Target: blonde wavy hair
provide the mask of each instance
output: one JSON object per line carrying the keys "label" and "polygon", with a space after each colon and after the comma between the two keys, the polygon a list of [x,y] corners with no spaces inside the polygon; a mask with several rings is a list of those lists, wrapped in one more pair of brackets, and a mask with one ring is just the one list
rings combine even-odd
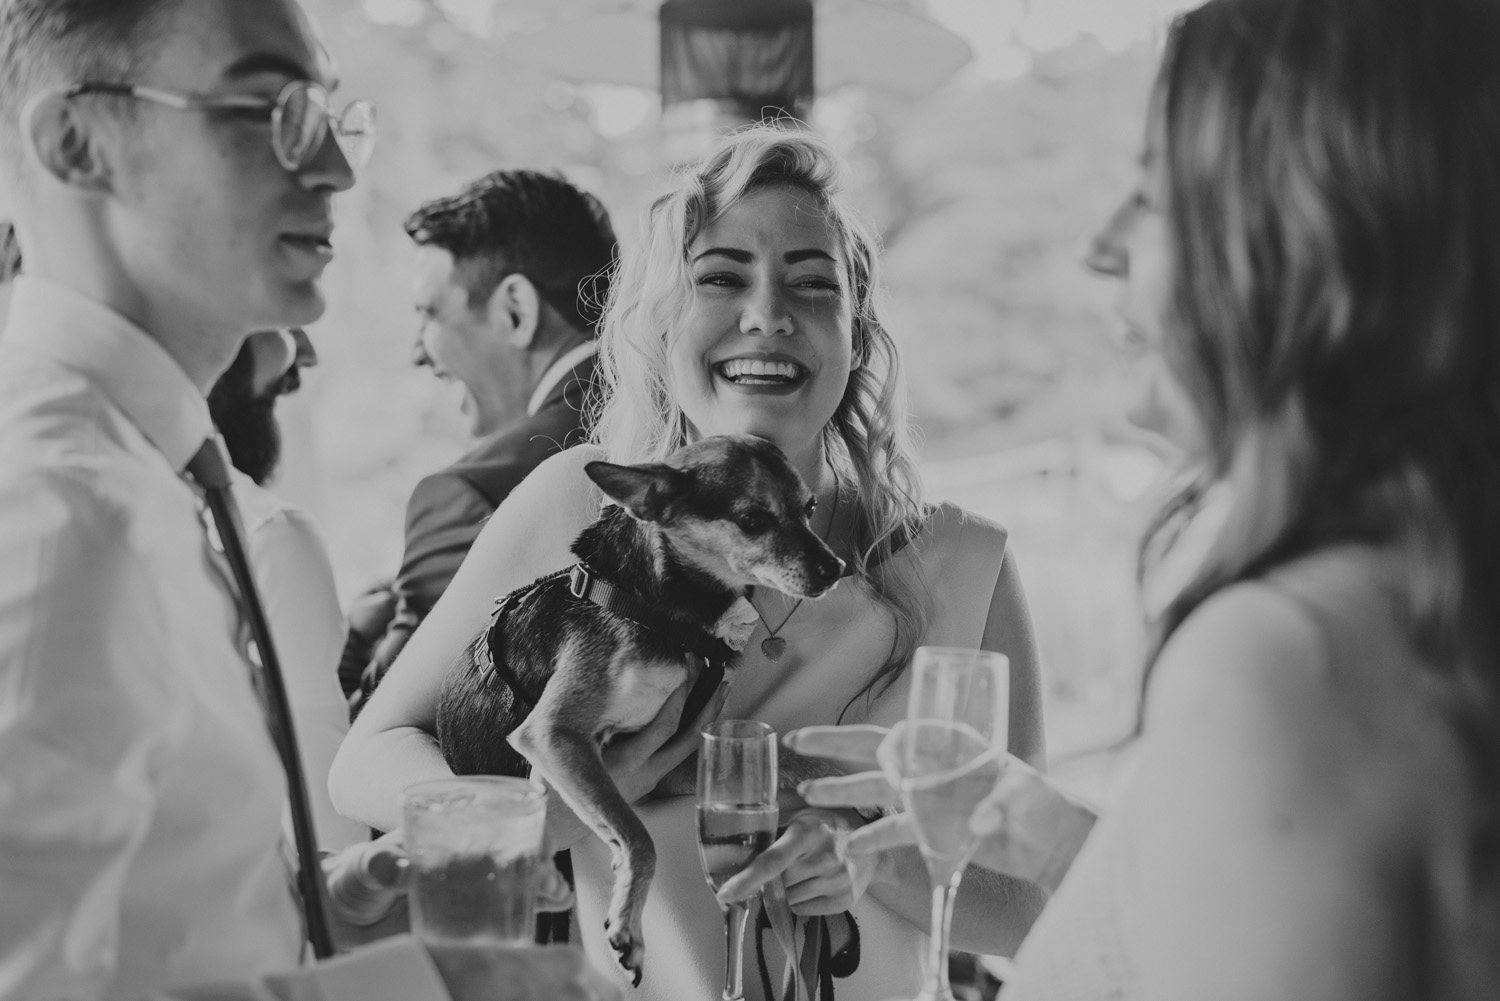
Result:
{"label": "blonde wavy hair", "polygon": [[687,252],[697,234],[748,195],[769,187],[788,186],[810,194],[826,214],[842,248],[853,302],[853,367],[843,399],[823,432],[824,453],[841,483],[841,501],[858,513],[853,578],[893,614],[896,630],[891,654],[858,696],[887,689],[908,661],[927,622],[926,608],[909,586],[887,570],[887,558],[912,537],[926,517],[899,352],[880,315],[882,303],[878,236],[843,201],[844,167],[840,157],[823,139],[802,130],[757,124],[725,136],[701,162],[675,172],[671,188],[650,206],[643,247],[623,258],[612,286],[600,337],[600,371],[604,389],[592,426],[592,438],[616,462],[659,461],[689,440],[689,425],[669,385],[669,353],[695,293]]}

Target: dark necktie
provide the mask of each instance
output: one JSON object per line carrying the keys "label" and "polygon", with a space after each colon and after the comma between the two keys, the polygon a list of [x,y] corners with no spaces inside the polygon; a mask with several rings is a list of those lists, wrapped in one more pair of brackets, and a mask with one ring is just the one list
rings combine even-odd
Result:
{"label": "dark necktie", "polygon": [[321,867],[288,698],[265,613],[252,575],[240,527],[240,517],[231,492],[229,466],[217,438],[209,438],[188,464],[186,472],[203,490],[238,591],[238,603],[249,625],[258,656],[250,659],[258,673],[258,685],[271,736],[280,755],[287,782],[299,867],[298,878],[308,937],[318,959],[332,956],[334,951],[326,914]]}

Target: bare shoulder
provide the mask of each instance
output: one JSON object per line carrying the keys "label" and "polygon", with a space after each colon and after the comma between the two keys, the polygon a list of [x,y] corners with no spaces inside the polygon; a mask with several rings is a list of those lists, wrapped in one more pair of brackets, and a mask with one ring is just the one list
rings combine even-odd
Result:
{"label": "bare shoulder", "polygon": [[[1228,587],[1193,612],[1164,648],[1151,680],[1138,768],[1117,812],[1136,880],[1141,952],[1152,997],[1208,997],[1215,982],[1243,985],[1232,997],[1402,997],[1394,963],[1409,945],[1420,908],[1409,898],[1423,854],[1422,812],[1428,795],[1401,742],[1369,724],[1371,702],[1392,701],[1391,691],[1376,678],[1367,686],[1337,663],[1320,620],[1278,588],[1254,582]],[[1401,709],[1392,704],[1374,711],[1395,717]]]}
{"label": "bare shoulder", "polygon": [[1008,537],[1008,531],[999,523],[962,507],[950,501],[944,501],[930,505],[926,529],[936,539],[950,539],[960,545],[969,542],[981,541],[993,547],[1004,550]]}
{"label": "bare shoulder", "polygon": [[1280,719],[1283,709],[1307,708],[1306,698],[1326,695],[1317,679],[1326,667],[1326,654],[1317,624],[1302,608],[1267,586],[1246,582],[1223,590],[1203,603],[1180,626],[1162,650],[1153,669],[1146,705],[1146,725],[1153,733],[1191,727],[1211,712],[1247,713],[1265,711]]}
{"label": "bare shoulder", "polygon": [[602,449],[592,444],[581,444],[558,452],[538,464],[534,470],[525,477],[513,493],[521,492],[565,497],[592,487],[584,468],[591,462],[604,459],[605,455]]}
{"label": "bare shoulder", "polygon": [[1453,762],[1432,700],[1423,697],[1423,668],[1402,651],[1403,639],[1394,617],[1329,624],[1283,590],[1257,581],[1227,588],[1204,603],[1183,624],[1164,648],[1154,671],[1147,700],[1146,725],[1154,739],[1175,744],[1181,753],[1233,755],[1251,762],[1266,779],[1289,784],[1282,790],[1320,798],[1326,806],[1381,813],[1385,831],[1431,797],[1433,781],[1440,781]]}
{"label": "bare shoulder", "polygon": [[1376,677],[1350,677],[1334,662],[1325,632],[1305,607],[1276,589],[1254,581],[1226,588],[1194,611],[1166,644],[1153,671],[1146,701],[1145,729],[1161,760],[1196,761],[1232,781],[1206,784],[1203,796],[1240,797],[1251,789],[1281,804],[1317,804],[1321,810],[1398,812],[1396,773],[1381,765],[1400,756],[1381,730],[1364,725],[1371,711],[1397,714],[1397,704],[1373,709],[1373,703],[1389,699],[1388,687]]}
{"label": "bare shoulder", "polygon": [[[503,501],[481,531],[473,549],[479,552],[503,552],[511,558],[518,549],[532,554],[545,563],[565,559],[568,546],[579,531],[598,517],[601,494],[584,471],[588,462],[602,458],[602,452],[593,446],[581,445],[555,454],[537,466]],[[539,573],[556,567],[539,567]]]}

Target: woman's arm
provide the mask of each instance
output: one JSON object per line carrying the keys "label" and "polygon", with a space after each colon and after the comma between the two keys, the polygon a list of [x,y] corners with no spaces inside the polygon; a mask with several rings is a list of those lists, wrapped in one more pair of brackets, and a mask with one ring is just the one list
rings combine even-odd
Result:
{"label": "woman's arm", "polygon": [[512,492],[486,524],[448,588],[415,633],[350,730],[333,763],[328,785],[338,811],[384,831],[400,827],[399,793],[410,783],[451,774],[434,737],[436,708],[442,684],[454,659],[489,621],[494,599],[543,575],[564,568],[574,560],[568,548],[577,533],[597,516],[597,494],[581,469],[594,455],[591,449],[580,447],[562,452],[543,463]]}

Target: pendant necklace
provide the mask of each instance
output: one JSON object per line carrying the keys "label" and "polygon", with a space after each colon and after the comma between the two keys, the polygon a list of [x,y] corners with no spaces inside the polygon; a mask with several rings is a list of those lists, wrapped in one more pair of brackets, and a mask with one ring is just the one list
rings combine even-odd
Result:
{"label": "pendant necklace", "polygon": [[[773,629],[755,604],[751,604],[762,624],[766,627],[768,634],[761,642],[760,647],[764,657],[773,663],[779,661],[785,652],[787,644],[785,639],[779,635],[799,609],[805,599],[798,599],[779,625]],[[831,536],[839,508],[841,489],[837,478],[835,475],[835,492],[827,532]],[[824,537],[825,544],[829,541]]]}

